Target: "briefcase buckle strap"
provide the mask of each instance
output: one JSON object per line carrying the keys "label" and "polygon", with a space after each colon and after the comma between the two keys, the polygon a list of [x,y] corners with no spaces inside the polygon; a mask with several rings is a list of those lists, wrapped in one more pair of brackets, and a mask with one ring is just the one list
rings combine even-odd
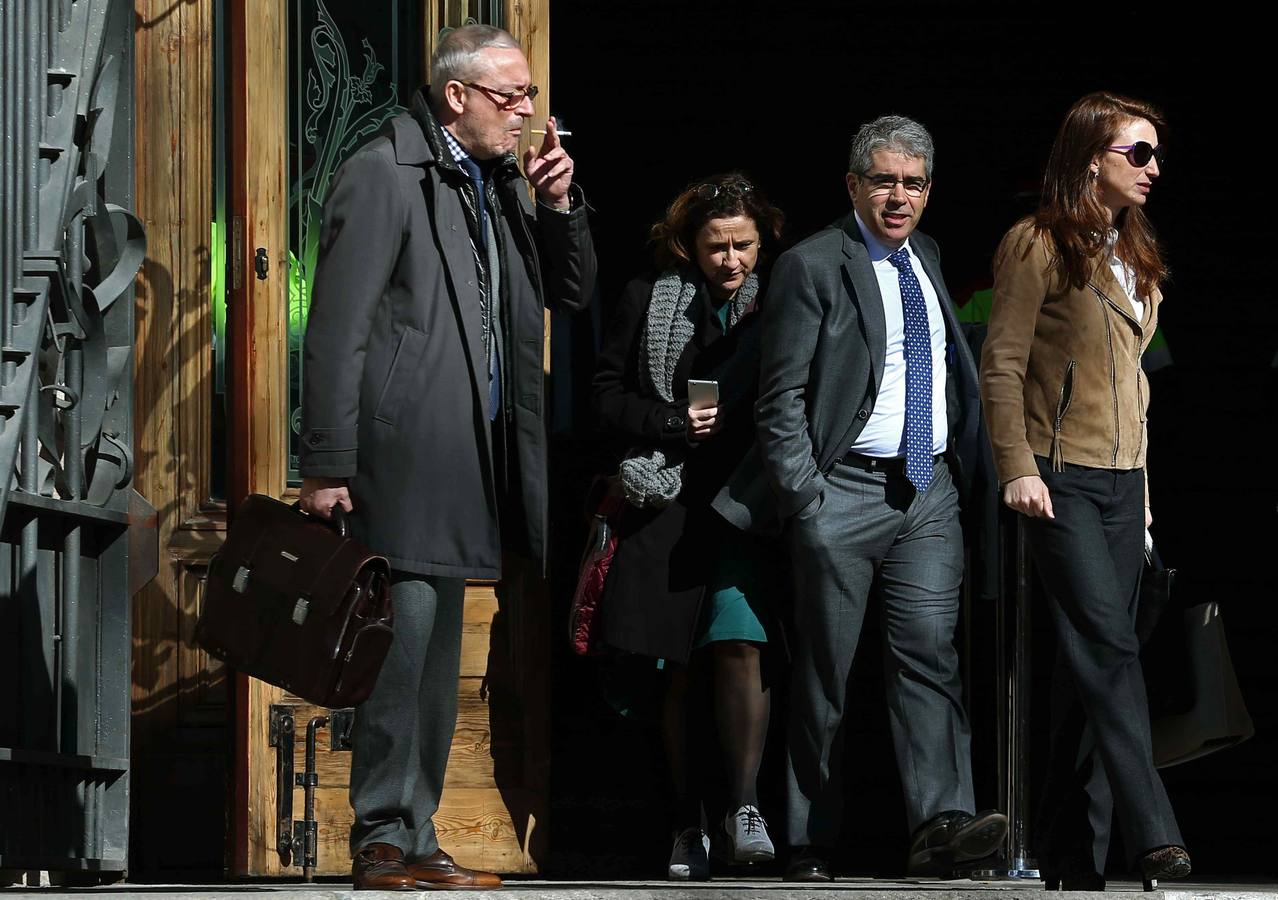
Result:
{"label": "briefcase buckle strap", "polygon": [[[296,600],[291,617],[293,622],[299,626],[303,625],[309,614],[310,601],[308,596],[302,596]],[[235,592],[242,594],[246,593],[251,573],[251,568],[244,566],[240,566],[233,577],[232,582],[232,587]]]}

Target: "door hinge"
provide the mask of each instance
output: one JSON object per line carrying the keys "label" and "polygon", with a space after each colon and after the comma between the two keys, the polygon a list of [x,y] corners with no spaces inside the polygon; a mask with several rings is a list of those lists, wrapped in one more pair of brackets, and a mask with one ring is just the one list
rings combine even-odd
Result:
{"label": "door hinge", "polygon": [[277,703],[269,708],[270,734],[269,742],[276,750],[276,833],[277,849],[282,866],[287,867],[293,863],[294,852],[303,853],[304,847],[295,846],[293,820],[294,756],[295,737],[293,707]]}

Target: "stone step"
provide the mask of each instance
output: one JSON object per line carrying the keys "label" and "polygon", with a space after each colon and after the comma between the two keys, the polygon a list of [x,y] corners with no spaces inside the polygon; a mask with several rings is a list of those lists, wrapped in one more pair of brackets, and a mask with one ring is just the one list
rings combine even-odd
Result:
{"label": "stone step", "polygon": [[[772,880],[720,879],[708,883],[634,882],[560,882],[510,879],[500,892],[485,895],[497,900],[710,900],[744,900],[749,897],[770,900],[831,900],[835,894],[858,900],[1074,900],[1102,896],[1085,892],[1046,893],[1039,882],[993,883],[953,882],[896,882],[868,879],[840,879],[831,884],[804,886]],[[348,883],[334,882],[313,884],[277,883],[186,885],[139,885],[121,884],[90,888],[65,889],[54,886],[34,889],[10,888],[0,891],[2,899],[59,900],[92,897],[150,900],[396,900],[406,895],[392,892],[353,891]],[[1142,897],[1151,900],[1278,900],[1278,884],[1225,885],[1178,883],[1175,889],[1157,890]],[[1109,892],[1143,894],[1139,882],[1110,882]]]}

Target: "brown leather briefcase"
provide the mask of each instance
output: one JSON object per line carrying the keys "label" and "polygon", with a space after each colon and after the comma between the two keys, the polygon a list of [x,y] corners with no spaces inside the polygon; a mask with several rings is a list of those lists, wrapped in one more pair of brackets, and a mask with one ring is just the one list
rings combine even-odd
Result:
{"label": "brown leather briefcase", "polygon": [[336,528],[278,500],[262,495],[249,495],[236,514],[225,543],[210,562],[203,613],[196,627],[196,639],[212,654],[241,671],[285,689],[317,705],[334,708],[356,705],[370,695],[391,641],[392,612],[389,593],[390,569],[388,561],[347,535],[344,517],[335,509]]}

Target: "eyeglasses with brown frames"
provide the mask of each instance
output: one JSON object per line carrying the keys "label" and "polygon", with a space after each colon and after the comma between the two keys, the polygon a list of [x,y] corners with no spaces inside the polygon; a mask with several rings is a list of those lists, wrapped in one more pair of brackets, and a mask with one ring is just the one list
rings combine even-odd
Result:
{"label": "eyeglasses with brown frames", "polygon": [[483,93],[502,110],[512,110],[518,108],[523,102],[525,98],[530,101],[534,100],[540,91],[537,85],[531,85],[518,91],[503,91],[478,83],[462,81],[463,85]]}

